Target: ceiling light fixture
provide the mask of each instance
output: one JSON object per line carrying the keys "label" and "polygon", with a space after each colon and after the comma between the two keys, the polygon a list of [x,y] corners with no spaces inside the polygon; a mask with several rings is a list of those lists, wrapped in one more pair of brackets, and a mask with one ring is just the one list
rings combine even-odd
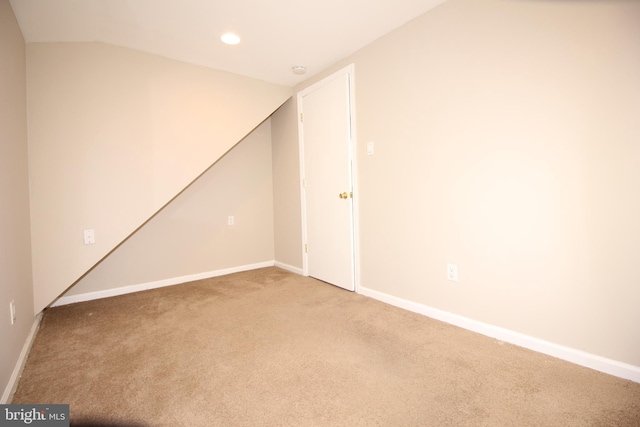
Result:
{"label": "ceiling light fixture", "polygon": [[293,74],[298,75],[302,75],[306,73],[306,68],[305,66],[297,65],[298,66],[293,66],[292,69]]}
{"label": "ceiling light fixture", "polygon": [[231,45],[237,45],[241,40],[239,36],[233,33],[228,32],[230,33],[226,33],[221,36],[221,41],[226,44]]}

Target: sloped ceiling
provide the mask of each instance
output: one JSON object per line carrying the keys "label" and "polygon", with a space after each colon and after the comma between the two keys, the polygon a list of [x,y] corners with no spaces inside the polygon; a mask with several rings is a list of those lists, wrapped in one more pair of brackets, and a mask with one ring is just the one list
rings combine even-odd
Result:
{"label": "sloped ceiling", "polygon": [[[10,0],[26,42],[101,42],[130,48],[282,85],[292,86],[317,73],[396,28],[442,3],[447,0],[325,0],[319,1],[265,0],[178,0],[168,1],[146,0]],[[220,34],[231,30],[241,36],[242,42],[235,46],[224,45],[219,41]],[[307,75],[297,76],[292,73],[292,66],[307,66]]]}

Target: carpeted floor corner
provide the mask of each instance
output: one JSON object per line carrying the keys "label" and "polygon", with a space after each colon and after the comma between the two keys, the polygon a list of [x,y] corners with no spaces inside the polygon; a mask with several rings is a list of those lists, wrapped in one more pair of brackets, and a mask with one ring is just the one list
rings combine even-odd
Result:
{"label": "carpeted floor corner", "polygon": [[82,426],[437,426],[640,426],[640,384],[616,378],[501,342],[273,267],[121,296],[47,309],[12,403],[69,403],[73,425]]}

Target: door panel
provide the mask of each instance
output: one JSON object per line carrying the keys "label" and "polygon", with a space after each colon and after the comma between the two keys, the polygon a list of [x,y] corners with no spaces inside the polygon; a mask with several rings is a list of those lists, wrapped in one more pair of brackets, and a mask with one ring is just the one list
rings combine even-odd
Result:
{"label": "door panel", "polygon": [[349,290],[354,290],[353,204],[352,191],[350,80],[350,74],[341,74],[302,96],[301,109],[303,115],[302,130],[306,212],[307,261],[308,275]]}

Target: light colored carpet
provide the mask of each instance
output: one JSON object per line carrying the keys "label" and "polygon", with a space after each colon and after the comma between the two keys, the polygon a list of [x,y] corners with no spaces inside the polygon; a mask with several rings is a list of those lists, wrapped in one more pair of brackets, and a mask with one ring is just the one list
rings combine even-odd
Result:
{"label": "light colored carpet", "polygon": [[366,298],[277,268],[267,268],[169,287],[46,310],[13,403],[69,403],[73,425],[169,426],[628,426],[640,426],[640,384],[616,378],[507,344]]}

